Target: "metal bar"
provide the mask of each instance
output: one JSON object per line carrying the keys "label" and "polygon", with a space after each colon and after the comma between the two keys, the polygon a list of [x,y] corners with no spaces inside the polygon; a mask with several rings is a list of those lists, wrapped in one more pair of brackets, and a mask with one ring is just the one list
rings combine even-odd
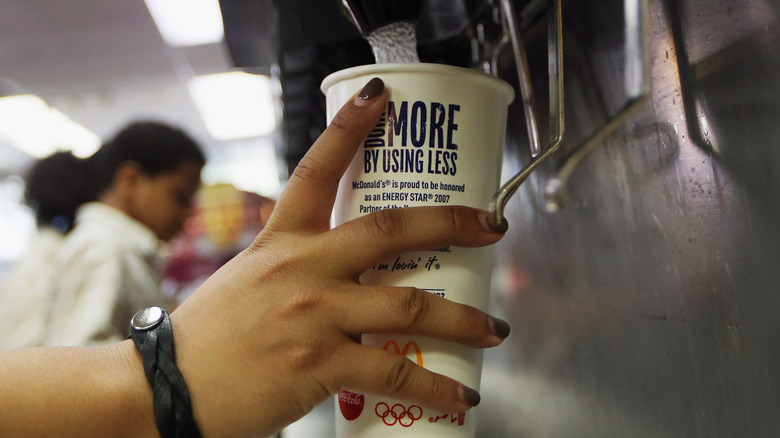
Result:
{"label": "metal bar", "polygon": [[559,170],[557,177],[549,180],[545,191],[547,199],[546,206],[547,211],[556,211],[562,208],[568,198],[567,185],[570,177],[580,162],[617,129],[625,124],[628,119],[644,104],[650,94],[650,56],[646,34],[648,27],[648,5],[647,0],[624,0],[625,26],[625,92],[628,100],[623,106],[620,111],[593,134],[569,157]]}
{"label": "metal bar", "polygon": [[564,100],[563,77],[562,22],[562,13],[561,0],[548,0],[548,65],[550,96],[550,145],[539,155],[533,158],[523,167],[521,171],[504,184],[491,198],[489,206],[489,222],[493,225],[497,226],[503,222],[505,206],[511,197],[539,164],[559,149],[564,133],[564,119],[563,104]]}
{"label": "metal bar", "polygon": [[530,71],[526,53],[517,21],[512,0],[502,0],[501,2],[504,18],[512,45],[518,77],[530,146],[531,150],[531,156],[536,158],[541,152],[541,144],[538,129],[538,120],[533,90],[530,75]]}

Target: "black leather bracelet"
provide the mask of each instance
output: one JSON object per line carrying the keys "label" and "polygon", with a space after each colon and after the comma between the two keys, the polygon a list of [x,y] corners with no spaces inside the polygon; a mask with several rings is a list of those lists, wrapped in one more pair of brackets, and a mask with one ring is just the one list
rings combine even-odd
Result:
{"label": "black leather bracelet", "polygon": [[175,362],[174,340],[170,318],[167,312],[159,307],[150,307],[140,311],[131,319],[129,336],[142,356],[144,371],[153,391],[154,414],[158,430],[162,438],[200,438],[201,434],[193,416],[189,391],[185,381]]}

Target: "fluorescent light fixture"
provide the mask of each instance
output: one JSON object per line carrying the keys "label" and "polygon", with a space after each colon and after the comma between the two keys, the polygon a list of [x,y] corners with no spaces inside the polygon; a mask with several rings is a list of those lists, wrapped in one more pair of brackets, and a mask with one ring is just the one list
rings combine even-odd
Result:
{"label": "fluorescent light fixture", "polygon": [[49,106],[44,100],[34,95],[27,94],[0,98],[0,140],[36,158],[42,158],[58,150],[70,150],[77,156],[84,157],[89,156],[100,147],[101,142],[99,137],[58,110]]}
{"label": "fluorescent light fixture", "polygon": [[167,45],[174,47],[194,46],[218,42],[222,40],[224,33],[221,13],[218,0],[144,0],[163,39]]}
{"label": "fluorescent light fixture", "polygon": [[271,89],[271,82],[268,76],[248,74],[241,71],[200,76],[196,76],[189,80],[188,88],[210,135],[216,140],[229,140],[267,135],[273,132],[276,126],[274,101]]}

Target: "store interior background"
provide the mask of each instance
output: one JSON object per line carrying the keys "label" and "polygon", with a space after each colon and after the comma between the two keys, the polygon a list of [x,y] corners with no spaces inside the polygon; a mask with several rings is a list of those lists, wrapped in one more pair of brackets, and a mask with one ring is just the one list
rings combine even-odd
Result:
{"label": "store interior background", "polygon": [[[509,321],[514,331],[502,346],[485,353],[478,437],[716,438],[780,436],[780,269],[780,172],[780,3],[776,0],[643,0],[649,11],[648,40],[652,85],[645,104],[580,162],[565,186],[567,197],[557,209],[549,209],[548,185],[584,142],[621,108],[625,73],[623,7],[629,0],[564,0],[563,4],[566,136],[561,151],[533,174],[507,206],[509,233],[497,246],[490,312]],[[290,171],[325,125],[320,81],[331,71],[373,61],[367,44],[339,10],[338,0],[222,0],[223,34],[214,41],[182,46],[166,44],[144,0],[0,0],[0,96],[34,94],[79,125],[59,124],[76,139],[70,147],[88,148],[134,118],[153,118],[182,126],[204,145],[208,159],[198,213],[183,238],[173,244],[168,288],[191,288],[260,230]],[[476,21],[486,25],[482,38],[494,38],[496,0],[427,0],[429,21],[418,32],[422,60],[471,67]],[[237,70],[265,79],[242,86],[240,97],[267,104],[265,113],[242,110],[266,129],[226,140],[210,132],[190,90],[191,80]],[[31,214],[21,203],[21,175],[34,158],[0,136],[0,283],[7,266],[20,256],[35,228]],[[520,16],[539,108],[543,145],[547,138],[547,1],[511,0]],[[510,109],[504,165],[505,179],[530,158],[522,111],[517,99]],[[325,403],[307,418],[283,431],[283,437],[333,437],[334,403]],[[498,52],[497,74],[519,90],[511,49]],[[199,0],[168,0],[185,5],[189,18]],[[38,125],[30,133],[55,132]]]}
{"label": "store interior background", "polygon": [[[288,173],[276,150],[282,144],[277,127],[280,113],[278,80],[273,79],[269,68],[253,69],[249,75],[235,69],[226,48],[218,0],[147,2],[140,0],[121,1],[71,0],[53,2],[38,0],[1,0],[0,13],[0,97],[36,96],[32,103],[0,99],[0,246],[0,283],[9,265],[23,254],[36,228],[31,211],[22,204],[24,171],[37,158],[55,150],[73,150],[76,155],[85,156],[127,123],[136,120],[157,120],[182,128],[203,146],[208,159],[202,175],[204,186],[197,198],[197,212],[182,236],[169,247],[173,258],[166,274],[168,290],[191,288],[227,258],[245,246],[263,225]],[[192,90],[202,78],[216,80],[217,101],[207,104],[207,111],[228,119],[212,121],[197,105]],[[159,29],[150,11],[162,7],[157,20],[167,19],[174,28]]]}

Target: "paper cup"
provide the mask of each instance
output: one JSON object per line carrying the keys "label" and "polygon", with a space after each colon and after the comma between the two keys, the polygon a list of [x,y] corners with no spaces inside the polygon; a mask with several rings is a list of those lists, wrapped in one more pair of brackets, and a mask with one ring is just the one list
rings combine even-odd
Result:
{"label": "paper cup", "polygon": [[[321,88],[326,97],[329,122],[347,100],[373,77],[381,77],[390,94],[386,111],[374,130],[363,143],[340,183],[333,214],[334,226],[381,209],[431,205],[463,205],[487,209],[490,198],[498,190],[508,107],[515,95],[511,86],[501,80],[478,71],[437,64],[384,64],[356,67],[337,72],[324,79]],[[493,252],[491,247],[477,248],[446,247],[397,255],[375,266],[361,276],[361,283],[397,286],[413,286],[450,300],[487,310]],[[436,437],[474,438],[476,408],[465,412],[441,412],[384,397],[352,392],[345,388],[337,397],[337,436],[341,438]],[[364,344],[405,356],[429,370],[449,376],[474,389],[479,389],[483,351],[424,337],[364,334],[361,340]]]}

